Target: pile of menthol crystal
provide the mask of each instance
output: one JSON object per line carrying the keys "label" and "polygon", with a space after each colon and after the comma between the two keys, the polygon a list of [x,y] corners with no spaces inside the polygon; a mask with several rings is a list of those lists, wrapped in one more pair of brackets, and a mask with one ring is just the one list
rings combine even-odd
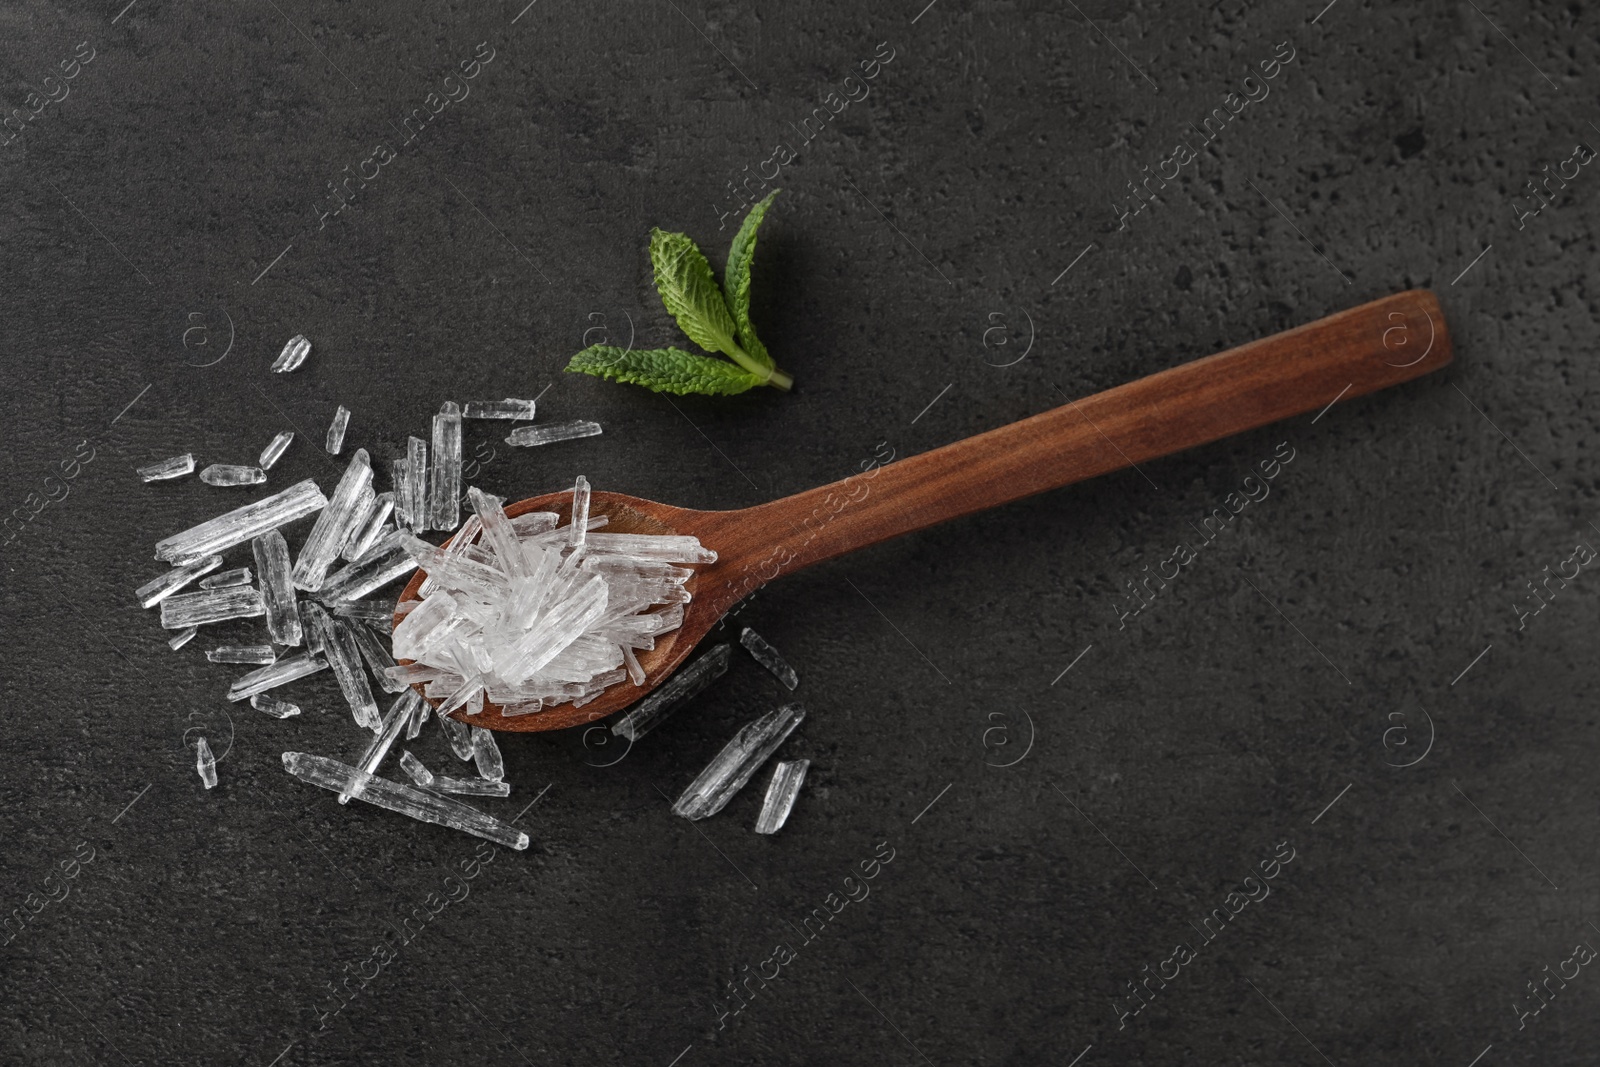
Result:
{"label": "pile of menthol crystal", "polygon": [[[377,493],[368,452],[356,449],[330,497],[310,478],[157,542],[156,557],[173,568],[136,590],[142,608],[159,607],[162,627],[180,632],[168,643],[177,651],[205,625],[263,616],[268,639],[256,644],[221,645],[206,651],[208,660],[256,667],[233,681],[226,695],[280,720],[302,712],[279,694],[280,686],[330,668],[364,742],[353,764],[310,753],[284,752],[284,768],[303,781],[425,821],[455,828],[521,850],[528,836],[457,798],[509,796],[502,758],[492,732],[469,722],[491,700],[505,716],[534,715],[556,705],[588,703],[612,685],[644,685],[638,654],[681,625],[693,566],[717,559],[692,536],[606,533],[606,516],[591,516],[589,483],[577,477],[568,522],[552,511],[508,516],[500,500],[474,487],[464,494],[472,513],[461,521],[462,419],[534,419],[532,399],[443,404],[428,442],[412,436],[405,457],[392,461],[390,490]],[[789,703],[742,728],[673,806],[676,814],[696,820],[716,813],[746,784],[804,718],[804,707]],[[612,728],[631,743],[654,728],[728,669],[730,646],[722,644],[703,654],[644,699]],[[411,784],[378,776],[396,740],[414,741],[433,710],[452,755],[475,765],[476,776],[437,775],[407,750],[395,762]],[[771,834],[784,824],[803,783],[809,760],[778,763],[756,829]],[[255,467],[214,463],[201,478],[217,486],[260,485],[295,437],[287,430],[268,443]],[[600,433],[597,423],[577,422],[515,428],[507,443],[538,446]],[[747,627],[740,642],[791,691],[798,677],[772,646]],[[399,604],[381,593],[420,566],[427,573],[418,599]],[[186,454],[138,470],[145,482],[181,477],[195,468]],[[195,741],[197,771],[207,789],[217,785],[216,761],[205,736]],[[341,453],[351,412],[340,406],[325,439],[329,454]],[[309,341],[296,336],[273,368],[293,371],[310,351]],[[315,515],[315,520],[293,559],[283,530]],[[224,569],[224,555],[249,543],[252,564]],[[439,548],[417,536],[431,529],[453,535]],[[395,697],[381,713],[372,685]]]}

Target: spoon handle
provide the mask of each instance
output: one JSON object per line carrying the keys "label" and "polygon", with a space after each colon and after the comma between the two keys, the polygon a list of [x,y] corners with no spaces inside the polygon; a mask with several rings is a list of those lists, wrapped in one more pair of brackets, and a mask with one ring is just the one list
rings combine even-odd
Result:
{"label": "spoon handle", "polygon": [[1412,289],[1065,404],[1013,424],[742,512],[740,524],[762,548],[741,553],[750,577],[759,582],[898,535],[1137,464],[1392,386],[1441,368],[1451,360],[1452,348],[1441,308],[1432,292]]}

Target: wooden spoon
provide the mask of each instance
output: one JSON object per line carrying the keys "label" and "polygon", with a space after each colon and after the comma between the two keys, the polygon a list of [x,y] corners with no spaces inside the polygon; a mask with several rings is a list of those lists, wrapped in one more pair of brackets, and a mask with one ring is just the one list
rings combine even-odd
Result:
{"label": "wooden spoon", "polygon": [[[1016,423],[777,501],[735,511],[696,511],[600,490],[593,493],[590,514],[608,516],[607,532],[692,534],[720,557],[686,582],[692,595],[680,629],[665,635],[639,660],[647,675],[644,685],[615,684],[582,708],[567,704],[508,719],[491,703],[478,715],[453,714],[459,720],[495,730],[522,732],[554,730],[593,722],[628,707],[666,679],[731,607],[760,586],[800,568],[916,530],[1183,450],[1401,383],[1444,367],[1453,353],[1439,302],[1431,292],[1413,289],[1057,407]],[[571,490],[520,501],[505,508],[511,517],[538,509],[570,517]],[[402,592],[401,601],[415,600],[424,574],[420,570]]]}

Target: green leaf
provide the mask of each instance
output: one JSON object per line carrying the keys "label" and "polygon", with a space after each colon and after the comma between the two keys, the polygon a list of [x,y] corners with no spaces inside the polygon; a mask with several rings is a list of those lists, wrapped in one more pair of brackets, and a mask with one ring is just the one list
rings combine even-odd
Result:
{"label": "green leaf", "polygon": [[631,350],[595,344],[576,354],[570,361],[565,370],[640,385],[655,391],[680,395],[691,394],[726,395],[741,393],[764,382],[761,377],[726,361],[673,348],[650,350]]}
{"label": "green leaf", "polygon": [[686,335],[695,343],[708,351],[725,353],[736,358],[743,355],[735,339],[736,328],[722,293],[704,255],[686,234],[665,232],[657,228],[652,230],[650,249],[655,283],[666,308]]}
{"label": "green leaf", "polygon": [[724,288],[736,331],[736,338],[745,351],[760,364],[770,370],[776,364],[758,337],[749,316],[751,276],[751,263],[756,245],[757,231],[770,205],[781,190],[776,189],[752,207],[743,221],[730,246],[724,278]]}

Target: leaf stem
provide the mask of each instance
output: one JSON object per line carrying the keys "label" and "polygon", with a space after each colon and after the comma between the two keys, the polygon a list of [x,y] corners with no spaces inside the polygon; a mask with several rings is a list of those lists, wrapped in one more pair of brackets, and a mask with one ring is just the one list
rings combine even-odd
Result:
{"label": "leaf stem", "polygon": [[789,391],[792,387],[793,381],[792,376],[774,367],[766,367],[749,355],[736,343],[730,339],[723,351],[743,368],[762,380],[763,384],[769,385],[784,391]]}

